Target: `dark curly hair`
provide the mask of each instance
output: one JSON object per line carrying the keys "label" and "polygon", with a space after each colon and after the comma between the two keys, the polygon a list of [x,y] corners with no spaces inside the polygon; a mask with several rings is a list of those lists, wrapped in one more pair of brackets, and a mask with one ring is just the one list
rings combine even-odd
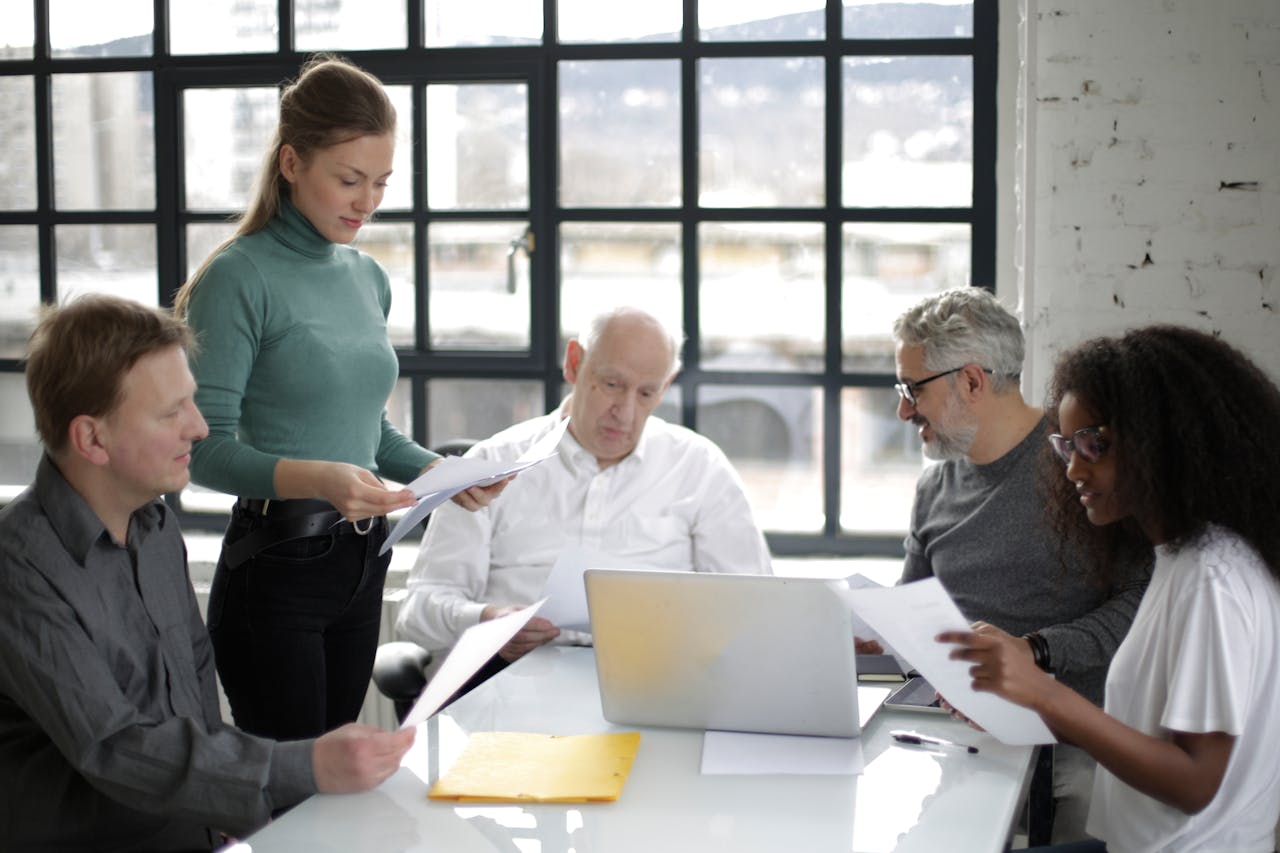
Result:
{"label": "dark curly hair", "polygon": [[[1124,505],[1162,530],[1169,545],[1178,547],[1191,541],[1211,522],[1231,530],[1247,541],[1280,578],[1280,388],[1240,350],[1210,335],[1178,326],[1159,325],[1133,330],[1121,336],[1092,339],[1062,354],[1056,363],[1046,402],[1046,412],[1054,432],[1060,432],[1057,407],[1069,392],[1111,429],[1117,461],[1117,490]],[[1092,528],[1059,459],[1046,450],[1043,485],[1055,496],[1048,503],[1051,520],[1065,540],[1085,545],[1101,578],[1114,578],[1126,559],[1145,554],[1149,561],[1152,547],[1133,518],[1100,530]]]}

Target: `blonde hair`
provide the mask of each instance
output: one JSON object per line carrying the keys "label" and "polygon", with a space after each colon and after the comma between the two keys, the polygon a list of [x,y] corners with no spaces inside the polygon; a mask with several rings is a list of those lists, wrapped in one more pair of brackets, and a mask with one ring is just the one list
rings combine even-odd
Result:
{"label": "blonde hair", "polygon": [[377,78],[341,57],[319,53],[304,64],[297,79],[282,91],[278,124],[255,185],[254,198],[240,219],[235,233],[215,249],[175,294],[174,313],[185,319],[193,291],[215,257],[237,238],[260,231],[281,211],[290,187],[279,170],[282,147],[289,144],[305,163],[314,152],[365,136],[395,135],[396,113],[388,95]]}
{"label": "blonde hair", "polygon": [[112,413],[122,399],[124,376],[140,358],[171,346],[178,346],[190,354],[194,346],[194,335],[188,327],[165,311],[113,296],[90,293],[62,306],[47,306],[29,340],[25,372],[36,428],[47,450],[56,457],[68,445],[70,421],[81,415],[104,417]]}

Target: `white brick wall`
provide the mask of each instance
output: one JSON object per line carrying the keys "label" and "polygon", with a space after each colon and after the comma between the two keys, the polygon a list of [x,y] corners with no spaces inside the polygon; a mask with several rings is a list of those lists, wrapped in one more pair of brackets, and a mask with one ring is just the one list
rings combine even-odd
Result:
{"label": "white brick wall", "polygon": [[1028,324],[1029,362],[1025,385],[1030,398],[1040,400],[1056,352],[1086,337],[1153,322],[1175,322],[1215,331],[1244,349],[1280,381],[1280,28],[1280,1],[1258,0],[1001,0],[1000,186],[1002,198],[998,292],[1007,305],[1020,307]]}

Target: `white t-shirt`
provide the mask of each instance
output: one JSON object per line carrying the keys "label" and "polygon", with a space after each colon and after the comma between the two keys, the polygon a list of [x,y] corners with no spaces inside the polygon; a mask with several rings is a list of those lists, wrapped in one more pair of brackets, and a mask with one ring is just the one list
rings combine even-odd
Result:
{"label": "white t-shirt", "polygon": [[[605,469],[566,430],[557,456],[519,474],[489,507],[470,513],[449,502],[434,510],[407,584],[408,594],[397,621],[398,633],[433,650],[450,648],[464,630],[478,623],[484,605],[529,604],[539,599],[551,568],[566,546],[575,546],[616,558],[619,566],[693,571],[771,574],[773,569],[764,537],[756,526],[742,484],[723,452],[708,438],[651,416],[633,453]],[[511,462],[559,423],[559,411],[515,425],[476,445],[467,455]]]}
{"label": "white t-shirt", "polygon": [[1160,737],[1171,731],[1193,733],[1224,732],[1237,736],[1219,791],[1203,812],[1191,816],[1134,790],[1100,765],[1095,778],[1088,832],[1106,841],[1110,853],[1138,853],[1142,851],[1219,851],[1271,853],[1280,809],[1280,585],[1251,546],[1228,530],[1211,525],[1201,538],[1175,552],[1167,546],[1157,547],[1155,569],[1130,631],[1114,657],[1106,683],[1105,708],[1109,714],[1146,733]]}

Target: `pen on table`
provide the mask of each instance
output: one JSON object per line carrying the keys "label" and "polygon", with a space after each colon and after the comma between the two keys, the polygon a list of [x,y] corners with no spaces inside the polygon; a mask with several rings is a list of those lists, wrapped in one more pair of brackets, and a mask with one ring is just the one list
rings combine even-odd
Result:
{"label": "pen on table", "polygon": [[971,754],[977,754],[980,750],[976,746],[957,743],[943,739],[923,735],[913,732],[895,730],[890,733],[892,738],[899,743],[964,749]]}

